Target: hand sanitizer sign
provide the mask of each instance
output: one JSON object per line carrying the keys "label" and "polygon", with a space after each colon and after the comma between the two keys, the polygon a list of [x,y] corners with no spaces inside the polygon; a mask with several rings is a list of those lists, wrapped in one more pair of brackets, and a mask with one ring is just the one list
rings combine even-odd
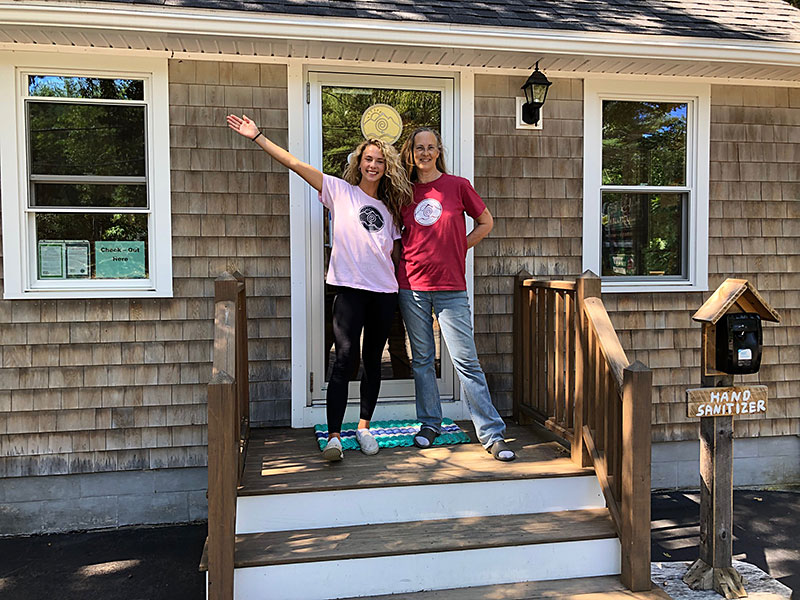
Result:
{"label": "hand sanitizer sign", "polygon": [[95,274],[96,278],[131,279],[141,279],[146,277],[145,270],[145,243],[141,241],[97,241],[95,245],[95,255],[96,265]]}

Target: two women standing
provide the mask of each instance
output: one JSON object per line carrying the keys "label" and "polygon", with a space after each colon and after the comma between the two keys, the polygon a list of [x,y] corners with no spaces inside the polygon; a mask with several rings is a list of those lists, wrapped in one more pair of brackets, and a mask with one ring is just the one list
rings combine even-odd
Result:
{"label": "two women standing", "polygon": [[[403,147],[402,156],[415,187],[413,191],[395,148],[376,139],[364,140],[351,155],[343,179],[326,175],[269,141],[250,119],[231,115],[226,118],[230,128],[254,141],[274,159],[295,172],[320,193],[320,200],[330,210],[333,223],[332,250],[326,282],[337,288],[333,306],[335,359],[327,393],[328,442],[322,453],[325,459],[333,461],[343,458],[340,431],[346,408],[349,377],[358,358],[358,344],[363,330],[361,356],[364,369],[360,387],[361,409],[357,438],[364,454],[377,454],[379,445],[368,430],[380,388],[380,362],[398,299],[399,280],[401,309],[411,343],[418,416],[424,426],[414,441],[419,448],[429,446],[441,430],[441,407],[433,364],[434,353],[432,315],[436,314],[446,343],[455,363],[481,444],[499,460],[513,460],[514,454],[503,441],[504,423],[492,405],[485,377],[478,361],[473,336],[464,274],[466,250],[487,235],[492,227],[492,216],[467,180],[446,174],[439,135],[429,129],[416,130]],[[476,219],[476,226],[467,237],[463,215],[465,211]]]}

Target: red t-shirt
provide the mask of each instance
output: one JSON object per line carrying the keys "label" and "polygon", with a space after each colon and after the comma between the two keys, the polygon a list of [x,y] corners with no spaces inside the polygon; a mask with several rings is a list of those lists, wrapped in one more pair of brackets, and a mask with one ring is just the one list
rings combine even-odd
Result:
{"label": "red t-shirt", "polygon": [[397,277],[400,288],[422,291],[453,291],[466,290],[465,263],[467,249],[465,212],[473,218],[480,216],[486,209],[485,204],[467,179],[447,174],[443,174],[433,182],[422,184],[414,184],[414,203],[404,208],[402,213],[404,228],[402,235],[403,250],[399,264]]}

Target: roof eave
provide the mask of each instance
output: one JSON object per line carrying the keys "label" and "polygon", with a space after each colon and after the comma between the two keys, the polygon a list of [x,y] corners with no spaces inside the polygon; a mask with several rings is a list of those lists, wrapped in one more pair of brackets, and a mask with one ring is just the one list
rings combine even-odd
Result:
{"label": "roof eave", "polygon": [[375,19],[353,19],[272,14],[268,13],[87,2],[66,3],[42,2],[20,2],[0,0],[0,24],[7,26],[48,27],[64,29],[93,29],[147,33],[262,39],[266,37],[317,42],[340,42],[500,51],[569,54],[599,57],[718,61],[795,67],[800,66],[800,44],[792,42],[774,42],[760,40],[610,33],[560,30],[485,27],[468,25],[394,21]]}

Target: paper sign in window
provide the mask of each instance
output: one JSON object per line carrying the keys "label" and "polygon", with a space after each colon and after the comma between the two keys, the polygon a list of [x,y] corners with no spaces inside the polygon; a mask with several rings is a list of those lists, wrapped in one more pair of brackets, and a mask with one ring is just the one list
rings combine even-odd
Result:
{"label": "paper sign in window", "polygon": [[140,241],[97,241],[95,245],[95,259],[96,263],[95,272],[96,278],[130,279],[145,278],[145,243]]}
{"label": "paper sign in window", "polygon": [[70,242],[66,243],[66,274],[67,278],[87,278],[90,276],[89,269],[90,246],[88,241],[80,241],[76,242]]}
{"label": "paper sign in window", "polygon": [[65,259],[64,252],[65,246],[64,242],[43,240],[38,243],[38,274],[40,279],[63,279],[65,270]]}

